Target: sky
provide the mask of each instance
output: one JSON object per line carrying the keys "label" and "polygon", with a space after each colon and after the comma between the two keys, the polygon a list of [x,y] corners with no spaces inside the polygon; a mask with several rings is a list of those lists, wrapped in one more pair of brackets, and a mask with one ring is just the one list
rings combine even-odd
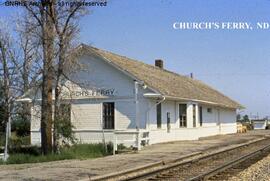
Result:
{"label": "sky", "polygon": [[[215,88],[245,106],[247,108],[241,111],[241,114],[258,115],[261,117],[270,116],[270,74],[269,70],[270,66],[270,29],[236,30],[209,29],[207,30],[176,30],[172,27],[174,22],[248,22],[255,25],[258,22],[270,22],[270,0],[168,0],[108,0],[107,7],[96,7],[91,9],[91,13],[80,20],[80,34],[78,41],[150,64],[154,64],[154,59],[163,59],[165,68],[183,75],[188,75],[192,72],[195,78],[200,80]],[[0,6],[0,18],[10,18],[19,8]]]}

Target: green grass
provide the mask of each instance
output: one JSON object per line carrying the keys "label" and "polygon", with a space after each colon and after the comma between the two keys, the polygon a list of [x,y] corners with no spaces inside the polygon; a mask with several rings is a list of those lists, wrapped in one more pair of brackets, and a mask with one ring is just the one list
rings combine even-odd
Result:
{"label": "green grass", "polygon": [[[17,136],[15,132],[12,132],[11,135],[11,137],[9,141],[12,144],[29,145],[30,145],[30,138],[29,134],[28,136],[23,136],[21,137]],[[0,133],[0,146],[4,146],[5,144],[5,133]]]}
{"label": "green grass", "polygon": [[0,164],[16,164],[31,163],[35,163],[52,161],[70,159],[84,159],[95,158],[105,156],[110,154],[111,153],[106,153],[103,144],[78,144],[72,146],[68,148],[67,147],[61,149],[59,154],[56,154],[42,155],[34,153],[30,154],[26,153],[11,153],[6,163],[0,160]]}

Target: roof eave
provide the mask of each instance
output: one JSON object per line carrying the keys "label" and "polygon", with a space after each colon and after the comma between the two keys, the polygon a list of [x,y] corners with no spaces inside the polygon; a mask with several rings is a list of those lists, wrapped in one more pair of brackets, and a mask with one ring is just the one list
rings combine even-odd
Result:
{"label": "roof eave", "polygon": [[219,107],[221,107],[235,109],[243,109],[240,104],[240,106],[230,106],[214,102],[202,100],[189,98],[185,98],[173,96],[166,96],[165,94],[166,99],[170,99],[182,101],[198,102],[199,103],[207,104]]}

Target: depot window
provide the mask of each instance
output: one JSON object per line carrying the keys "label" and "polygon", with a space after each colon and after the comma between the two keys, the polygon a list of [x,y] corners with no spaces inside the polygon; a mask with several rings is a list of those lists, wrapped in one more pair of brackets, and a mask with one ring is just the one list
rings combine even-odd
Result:
{"label": "depot window", "polygon": [[187,127],[187,105],[185,104],[179,104],[179,122],[180,120],[179,125],[180,123],[179,127]]}
{"label": "depot window", "polygon": [[103,105],[103,129],[114,129],[114,122],[115,124],[114,115],[114,106],[115,108],[114,102],[104,102]]}

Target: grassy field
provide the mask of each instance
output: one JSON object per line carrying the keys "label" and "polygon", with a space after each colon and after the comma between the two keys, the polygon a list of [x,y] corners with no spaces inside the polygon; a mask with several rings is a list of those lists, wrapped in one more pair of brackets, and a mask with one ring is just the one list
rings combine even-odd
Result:
{"label": "grassy field", "polygon": [[111,150],[109,147],[108,152],[106,152],[103,144],[79,144],[64,148],[61,149],[59,154],[55,154],[43,155],[40,154],[40,148],[36,147],[31,147],[21,148],[17,150],[13,150],[10,154],[10,156],[6,163],[0,160],[0,164],[14,164],[31,163],[35,163],[52,161],[70,159],[84,159],[95,158],[104,156],[109,155],[111,154]]}

